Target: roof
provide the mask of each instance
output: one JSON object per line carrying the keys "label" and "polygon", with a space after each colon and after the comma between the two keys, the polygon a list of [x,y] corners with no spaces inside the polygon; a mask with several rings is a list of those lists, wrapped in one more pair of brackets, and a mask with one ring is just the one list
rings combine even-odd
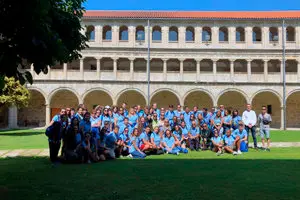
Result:
{"label": "roof", "polygon": [[110,19],[108,18],[115,19],[117,18],[122,19],[149,19],[147,18],[154,19],[300,19],[300,11],[245,11],[247,12],[239,11],[112,11],[104,10],[106,11],[101,10],[95,11],[89,10],[84,13],[84,18],[103,18]]}

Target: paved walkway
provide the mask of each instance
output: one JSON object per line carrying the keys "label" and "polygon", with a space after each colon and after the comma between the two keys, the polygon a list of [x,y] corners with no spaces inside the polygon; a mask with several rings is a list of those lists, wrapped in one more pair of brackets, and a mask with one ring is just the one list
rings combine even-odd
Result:
{"label": "paved walkway", "polygon": [[[33,157],[35,156],[40,157],[44,157],[49,156],[49,149],[18,149],[14,150],[0,150],[0,158],[13,157],[21,156],[22,157]],[[271,143],[271,147],[279,147],[283,148],[292,147],[300,147],[300,142],[278,142],[274,143]],[[258,143],[258,146],[261,146],[261,143]],[[253,144],[250,144],[249,147],[253,146]]]}

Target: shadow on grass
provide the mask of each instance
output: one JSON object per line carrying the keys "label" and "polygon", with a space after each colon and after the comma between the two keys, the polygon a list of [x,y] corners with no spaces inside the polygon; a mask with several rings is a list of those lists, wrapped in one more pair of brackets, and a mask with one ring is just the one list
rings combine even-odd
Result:
{"label": "shadow on grass", "polygon": [[299,160],[252,159],[183,159],[165,158],[159,159],[154,158],[142,160],[121,159],[114,161],[110,161],[94,164],[66,165],[60,165],[53,167],[49,162],[48,157],[18,157],[12,158],[0,159],[0,195],[7,197],[5,199],[93,199],[110,199],[114,200],[123,199],[199,199],[220,199],[224,200],[231,199],[299,199],[300,165]]}
{"label": "shadow on grass", "polygon": [[14,133],[8,132],[3,132],[1,133],[0,131],[0,136],[27,136],[38,135],[45,134],[45,131],[36,131],[32,132],[18,132]]}

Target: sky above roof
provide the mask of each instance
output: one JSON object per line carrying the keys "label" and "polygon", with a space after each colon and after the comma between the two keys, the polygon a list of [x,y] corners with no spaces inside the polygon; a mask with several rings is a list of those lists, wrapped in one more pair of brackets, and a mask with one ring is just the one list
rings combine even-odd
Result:
{"label": "sky above roof", "polygon": [[263,11],[286,10],[300,10],[300,0],[111,0],[107,1],[99,0],[87,0],[84,6],[88,10],[179,10],[183,10],[187,11],[191,10],[212,11]]}

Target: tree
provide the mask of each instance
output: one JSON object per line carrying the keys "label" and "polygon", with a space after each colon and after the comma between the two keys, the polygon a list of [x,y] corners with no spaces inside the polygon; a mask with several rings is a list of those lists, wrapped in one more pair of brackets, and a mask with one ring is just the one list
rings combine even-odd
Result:
{"label": "tree", "polygon": [[28,90],[25,86],[21,85],[19,81],[16,81],[14,77],[8,78],[9,77],[5,77],[4,82],[5,87],[1,90],[0,91],[0,107],[4,106],[9,106],[13,105],[19,108],[23,107],[27,107],[29,102],[30,94]]}
{"label": "tree", "polygon": [[88,47],[86,43],[87,39],[86,35],[82,33],[81,19],[84,12],[83,4],[85,0],[26,0],[21,1],[17,0],[0,0],[0,85],[0,89],[4,87],[4,82],[5,76],[9,77],[13,77],[18,80],[23,84],[27,81],[32,84],[32,77],[30,72],[24,70],[25,68],[29,69],[32,63],[36,74],[48,72],[48,66],[53,66],[57,63],[66,63],[81,57],[80,52],[84,48]]}

